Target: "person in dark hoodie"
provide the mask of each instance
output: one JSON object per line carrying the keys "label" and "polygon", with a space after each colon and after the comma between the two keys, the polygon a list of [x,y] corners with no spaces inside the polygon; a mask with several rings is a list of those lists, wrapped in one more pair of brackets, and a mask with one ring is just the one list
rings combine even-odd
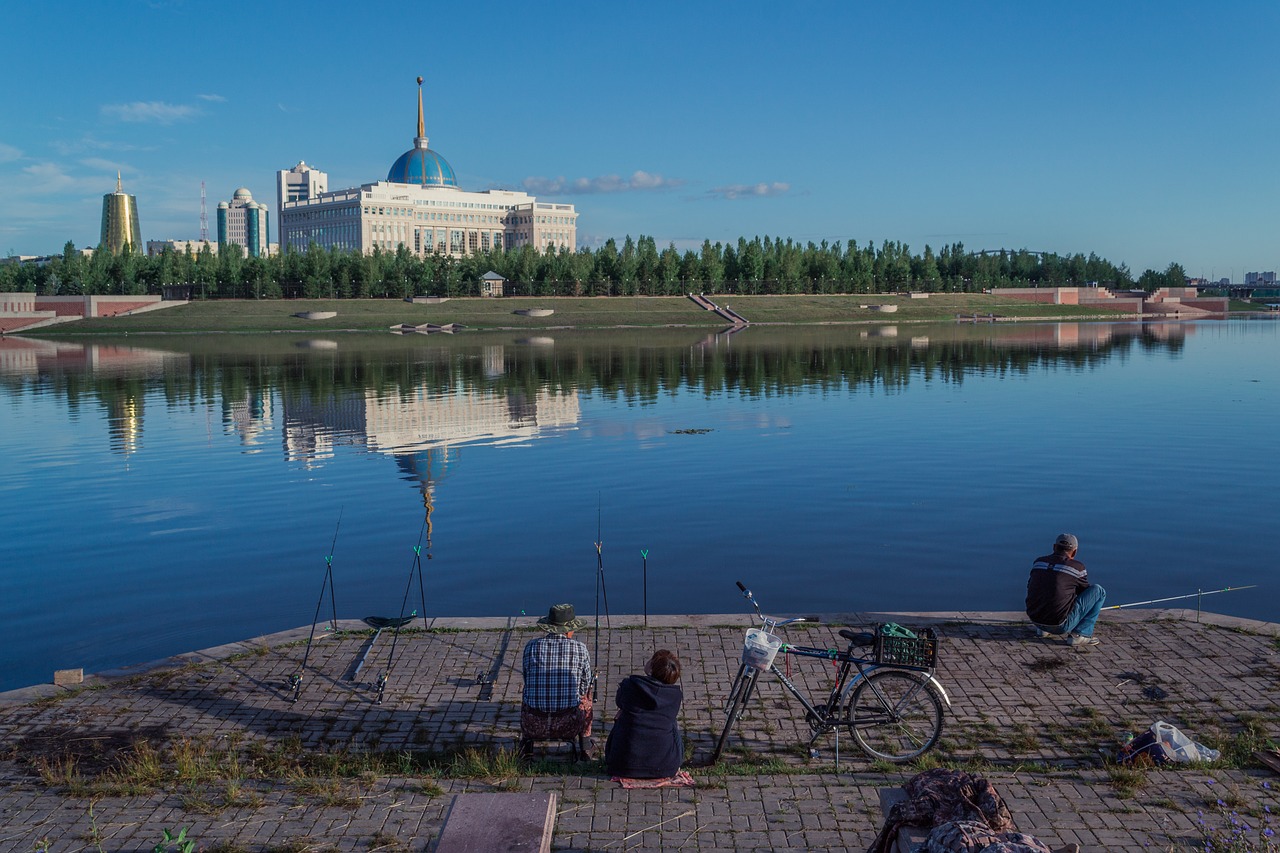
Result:
{"label": "person in dark hoodie", "polygon": [[607,740],[605,750],[606,769],[613,776],[628,778],[666,778],[676,775],[684,758],[683,737],[677,720],[684,693],[679,685],[681,666],[677,656],[665,649],[656,652],[645,666],[645,674],[628,676],[618,687],[615,702],[618,714]]}

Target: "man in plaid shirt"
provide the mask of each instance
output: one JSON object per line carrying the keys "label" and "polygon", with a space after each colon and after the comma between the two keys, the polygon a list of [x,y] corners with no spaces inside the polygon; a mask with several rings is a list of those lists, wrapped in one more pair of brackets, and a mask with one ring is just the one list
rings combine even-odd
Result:
{"label": "man in plaid shirt", "polygon": [[522,661],[524,684],[522,698],[522,751],[527,752],[533,740],[565,738],[577,738],[584,753],[589,754],[590,749],[585,739],[590,737],[593,718],[591,693],[593,674],[589,653],[585,644],[573,638],[573,632],[586,624],[584,620],[576,618],[572,604],[552,606],[547,617],[537,621],[549,632],[543,637],[529,642],[524,649]]}

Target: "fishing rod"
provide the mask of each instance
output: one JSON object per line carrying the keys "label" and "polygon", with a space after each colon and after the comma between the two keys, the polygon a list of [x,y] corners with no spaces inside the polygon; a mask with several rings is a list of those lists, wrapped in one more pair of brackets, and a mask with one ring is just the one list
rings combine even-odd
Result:
{"label": "fishing rod", "polygon": [[392,644],[387,660],[385,669],[378,679],[376,704],[382,704],[386,686],[393,664],[401,626],[412,620],[417,611],[405,618],[405,610],[415,574],[417,575],[425,630],[427,628],[424,585],[421,564],[421,550],[423,537],[427,530],[428,522],[424,520],[418,542],[414,547],[414,559],[411,566],[401,607],[400,616],[396,621]]}
{"label": "fishing rod", "polygon": [[325,559],[326,567],[325,574],[315,612],[303,660],[298,671],[289,678],[289,686],[292,691],[291,703],[296,703],[299,699],[302,682],[302,672],[306,669],[307,662],[326,589],[328,590],[332,607],[331,629],[336,631],[337,627],[336,612],[332,571],[332,561],[344,508],[342,506],[335,529],[329,555]]}
{"label": "fishing rod", "polygon": [[1195,593],[1136,602],[1103,607],[1102,610],[1119,609],[1185,599],[1193,597],[1197,598],[1197,614],[1200,610],[1200,598],[1205,595],[1209,595],[1253,588],[1257,588],[1257,584],[1234,587],[1229,586],[1221,589],[1207,591],[1199,590]]}
{"label": "fishing rod", "polygon": [[648,549],[641,549],[642,561],[642,601],[644,624],[646,628],[648,627],[647,610],[647,561]]}
{"label": "fishing rod", "polygon": [[605,583],[602,553],[602,507],[598,503],[598,522],[597,539],[594,543],[597,551],[595,633],[593,661],[593,675],[592,688],[593,696],[600,696],[603,710],[603,702],[604,688],[599,684],[600,660],[599,652],[600,630],[600,612],[601,598],[603,594],[606,625],[609,629],[609,613]]}

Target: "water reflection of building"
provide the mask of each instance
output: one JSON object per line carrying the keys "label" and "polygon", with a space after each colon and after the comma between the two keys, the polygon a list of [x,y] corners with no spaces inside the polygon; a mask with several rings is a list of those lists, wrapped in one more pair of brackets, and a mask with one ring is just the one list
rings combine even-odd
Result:
{"label": "water reflection of building", "polygon": [[260,437],[274,429],[273,406],[270,393],[259,390],[246,392],[240,400],[223,399],[223,419],[229,430],[239,435],[242,443],[247,446],[258,445]]}
{"label": "water reflection of building", "polygon": [[[1113,322],[1082,323],[1078,322],[1033,322],[1010,324],[1000,324],[998,328],[983,324],[959,324],[930,330],[928,342],[937,343],[952,340],[988,339],[993,346],[1002,348],[1038,346],[1068,349],[1082,347],[1096,348],[1133,339],[1148,337],[1163,341],[1177,341],[1194,333],[1196,327],[1189,323],[1148,321],[1123,323]],[[876,331],[862,333],[862,337],[875,336]]]}
{"label": "water reflection of building", "polygon": [[284,399],[285,453],[289,460],[310,462],[332,453],[331,446],[362,444],[378,452],[399,455],[469,443],[502,444],[524,441],[536,437],[542,429],[572,427],[580,420],[580,404],[576,393],[560,393],[541,389],[533,395],[478,389],[435,392],[420,386],[407,392],[381,393],[374,391],[337,394],[320,400],[307,395]]}
{"label": "water reflection of building", "polygon": [[86,344],[5,336],[0,336],[0,376],[33,377],[54,373],[79,370],[89,372],[96,376],[131,375],[154,370],[167,371],[174,364],[189,364],[189,356],[149,349],[109,345]]}
{"label": "water reflection of building", "polygon": [[107,424],[110,449],[128,456],[137,452],[140,446],[142,434],[144,403],[142,397],[127,391],[118,395],[114,395],[104,400],[108,414]]}
{"label": "water reflection of building", "polygon": [[[532,440],[542,429],[574,427],[580,420],[581,410],[577,394],[540,390],[532,396],[484,389],[433,391],[421,386],[407,391],[339,393],[320,400],[306,395],[283,400],[285,457],[312,467],[333,456],[333,446],[362,444],[374,451],[393,455],[400,471],[419,486],[423,499],[429,559],[436,484],[445,476],[454,458],[452,451],[459,444],[503,444]],[[486,366],[501,362],[500,356],[486,350]]]}
{"label": "water reflection of building", "polygon": [[66,373],[86,373],[94,378],[96,396],[106,411],[109,447],[114,451],[130,455],[140,450],[143,431],[146,383],[139,378],[152,374],[165,375],[176,369],[189,370],[189,356],[156,350],[112,345],[84,344],[0,336],[0,377],[31,379]]}

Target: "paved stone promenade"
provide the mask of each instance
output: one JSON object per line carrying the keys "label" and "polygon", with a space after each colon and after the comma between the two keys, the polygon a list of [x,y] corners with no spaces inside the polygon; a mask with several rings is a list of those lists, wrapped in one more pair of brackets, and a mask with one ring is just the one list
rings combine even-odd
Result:
{"label": "paved stone promenade", "polygon": [[[1200,847],[1199,812],[1213,828],[1228,826],[1218,800],[1256,826],[1265,806],[1280,814],[1280,778],[1255,762],[1136,771],[1107,764],[1122,732],[1138,732],[1162,718],[1203,742],[1240,755],[1246,737],[1280,739],[1280,643],[1277,626],[1185,611],[1126,611],[1103,614],[1099,647],[1084,654],[1055,641],[1031,639],[1018,613],[843,614],[817,627],[792,627],[788,638],[799,645],[838,646],[837,625],[864,626],[881,619],[934,627],[943,638],[938,675],[951,699],[942,746],[919,767],[870,764],[847,738],[824,737],[811,756],[794,703],[770,680],[718,766],[707,767],[748,620],[745,616],[614,618],[597,640],[607,702],[597,709],[597,742],[603,744],[617,684],[659,648],[673,649],[684,662],[684,725],[696,787],[624,791],[594,763],[572,764],[567,749],[550,745],[525,766],[511,759],[518,732],[521,649],[536,634],[532,619],[436,619],[423,631],[401,632],[391,664],[392,632],[375,639],[355,620],[316,634],[295,705],[288,687],[305,654],[309,627],[90,679],[80,688],[36,687],[0,695],[0,851],[151,851],[167,829],[185,828],[203,851],[430,851],[454,793],[552,791],[559,795],[554,850],[867,850],[881,823],[877,789],[898,785],[939,760],[986,776],[1010,805],[1019,829],[1056,846],[1075,841],[1088,851],[1148,851]],[[791,675],[806,690],[822,694],[832,669],[821,661],[797,660]],[[376,704],[376,678],[389,673],[384,701]],[[597,638],[590,628],[578,635],[594,650]],[[422,770],[422,756],[436,756],[435,769]],[[368,647],[359,676],[347,677]]]}

